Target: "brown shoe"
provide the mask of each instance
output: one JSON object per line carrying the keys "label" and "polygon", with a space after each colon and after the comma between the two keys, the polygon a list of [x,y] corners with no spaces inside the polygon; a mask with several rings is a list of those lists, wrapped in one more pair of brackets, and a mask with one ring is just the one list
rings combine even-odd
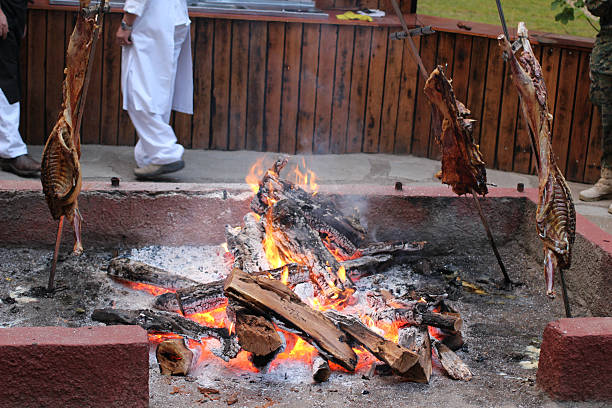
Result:
{"label": "brown shoe", "polygon": [[2,159],[1,166],[2,170],[13,173],[19,176],[24,177],[33,177],[37,176],[41,169],[40,163],[36,161],[26,154],[10,159]]}

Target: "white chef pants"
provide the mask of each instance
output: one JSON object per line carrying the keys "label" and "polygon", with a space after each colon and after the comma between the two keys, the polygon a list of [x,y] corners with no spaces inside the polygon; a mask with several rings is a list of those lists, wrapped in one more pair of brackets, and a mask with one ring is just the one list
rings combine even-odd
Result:
{"label": "white chef pants", "polygon": [[[128,94],[128,113],[137,133],[139,139],[135,147],[134,153],[136,162],[139,168],[151,164],[160,165],[172,163],[181,160],[184,152],[183,146],[177,143],[177,138],[172,128],[169,124],[173,96],[174,92],[170,92],[170,99],[167,104],[167,110],[162,114],[158,114],[135,109]],[[178,59],[182,45],[186,38],[189,31],[189,25],[180,25],[175,27],[175,32],[173,68],[174,76],[172,79],[172,89],[174,89]]]}
{"label": "white chef pants", "polygon": [[18,101],[10,105],[4,93],[0,88],[0,158],[9,159],[17,157],[22,155],[27,154],[27,148],[21,137],[19,132],[20,112],[20,105]]}

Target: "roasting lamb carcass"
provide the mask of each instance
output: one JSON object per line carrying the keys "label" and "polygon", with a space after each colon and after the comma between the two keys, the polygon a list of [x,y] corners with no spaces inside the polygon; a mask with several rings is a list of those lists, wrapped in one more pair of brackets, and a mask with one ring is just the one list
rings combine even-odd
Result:
{"label": "roasting lamb carcass", "polygon": [[75,238],[74,253],[79,255],[83,250],[81,239],[81,219],[77,199],[81,189],[82,181],[80,162],[80,126],[87,86],[87,76],[90,59],[100,32],[100,24],[95,15],[88,15],[90,0],[80,0],[81,11],[78,15],[75,27],[69,41],[66,58],[65,78],[63,84],[63,103],[59,118],[50,135],[44,148],[41,165],[41,181],[44,194],[53,218],[59,221],[58,234],[48,289],[53,290],[53,280],[64,218],[68,219],[73,225]]}
{"label": "roasting lamb carcass", "polygon": [[450,185],[456,194],[461,195],[474,191],[482,195],[488,194],[485,165],[478,147],[473,141],[472,133],[474,120],[469,118],[471,112],[460,102],[456,100],[452,86],[444,74],[442,66],[438,66],[430,75],[424,87],[424,91],[429,100],[440,113],[443,119],[441,136],[436,135],[436,140],[442,149],[442,169],[439,177],[443,183]]}
{"label": "roasting lamb carcass", "polygon": [[[509,56],[509,64],[512,80],[522,98],[521,106],[526,116],[529,128],[536,137],[538,146],[533,146],[538,155],[539,185],[539,198],[536,216],[536,224],[539,235],[544,245],[544,266],[547,294],[551,298],[555,296],[553,285],[554,273],[559,272],[563,282],[562,270],[570,267],[572,246],[575,238],[575,229],[576,225],[575,210],[569,188],[560,170],[556,164],[551,142],[551,131],[552,117],[547,106],[547,92],[540,65],[534,55],[528,40],[527,31],[523,23],[519,23],[518,33],[522,43],[523,51],[518,58],[513,54],[511,45],[503,35],[498,36],[499,47]],[[566,310],[569,315],[569,308],[565,294]]]}

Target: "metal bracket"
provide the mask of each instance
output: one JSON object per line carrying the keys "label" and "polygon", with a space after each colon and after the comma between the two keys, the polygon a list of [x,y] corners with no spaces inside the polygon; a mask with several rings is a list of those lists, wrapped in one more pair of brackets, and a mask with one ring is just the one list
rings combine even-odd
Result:
{"label": "metal bracket", "polygon": [[403,31],[397,32],[390,34],[390,39],[402,40],[405,39],[409,36],[414,36],[434,34],[436,32],[429,26],[421,26],[423,27],[418,27],[407,31],[409,32]]}

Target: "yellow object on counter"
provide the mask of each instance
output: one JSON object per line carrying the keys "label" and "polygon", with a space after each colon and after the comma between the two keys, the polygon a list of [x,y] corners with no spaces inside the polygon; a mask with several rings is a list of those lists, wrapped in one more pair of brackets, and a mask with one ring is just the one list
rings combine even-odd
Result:
{"label": "yellow object on counter", "polygon": [[336,15],[337,19],[344,20],[359,20],[372,22],[373,20],[371,16],[357,14],[351,11],[348,11],[342,14]]}

